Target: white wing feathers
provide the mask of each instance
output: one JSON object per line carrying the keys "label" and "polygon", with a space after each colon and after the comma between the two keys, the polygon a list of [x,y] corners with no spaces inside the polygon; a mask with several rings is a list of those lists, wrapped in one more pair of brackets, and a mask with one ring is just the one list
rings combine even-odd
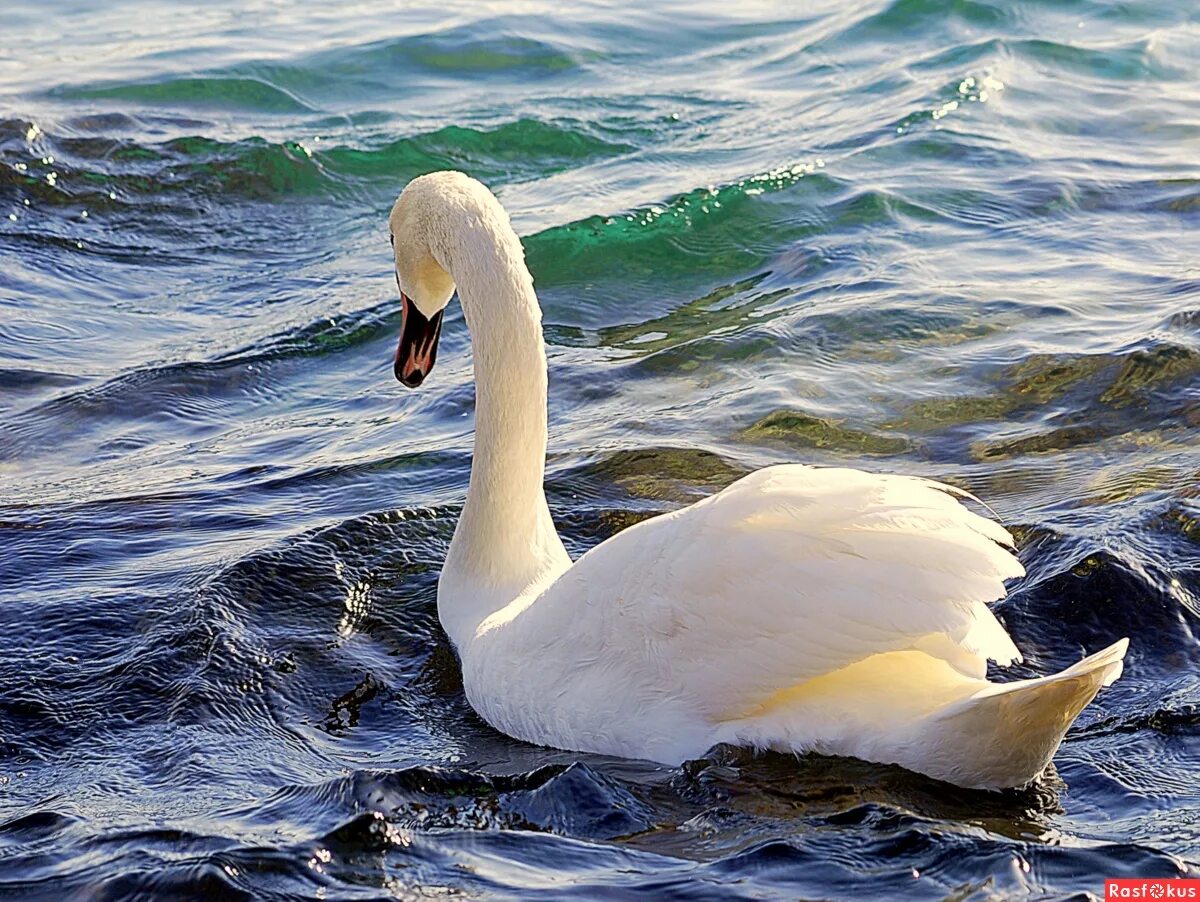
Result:
{"label": "white wing feathers", "polygon": [[551,596],[563,591],[559,627],[575,635],[581,656],[653,671],[656,685],[688,697],[713,721],[734,718],[779,692],[879,653],[915,648],[948,662],[967,677],[982,678],[989,658],[1007,665],[1021,656],[985,603],[1005,596],[1004,580],[1024,575],[1007,530],[959,504],[963,491],[922,478],[872,474],[850,469],[785,465],[760,470],[696,505],[634,526],[588,552],[548,591]]}

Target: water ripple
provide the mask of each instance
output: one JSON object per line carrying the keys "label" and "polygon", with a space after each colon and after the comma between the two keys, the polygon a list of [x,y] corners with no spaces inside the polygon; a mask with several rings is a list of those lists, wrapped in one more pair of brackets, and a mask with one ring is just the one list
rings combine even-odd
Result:
{"label": "water ripple", "polygon": [[[426,7],[371,1],[300,8],[255,0],[172,10],[81,1],[63,18],[21,0],[5,11],[8,45],[0,70],[0,781],[0,894],[21,898],[373,898],[441,893],[554,898],[1051,898],[1099,895],[1103,876],[1200,876],[1198,719],[1200,650],[1200,365],[1194,17],[1186,4],[887,0],[867,8],[821,3],[799,15],[714,5]],[[759,465],[797,460],[939,477],[980,494],[1013,530],[1028,575],[996,609],[1026,658],[997,679],[1041,675],[1128,635],[1127,672],[1080,717],[1045,779],[1024,792],[974,793],[864,762],[719,749],[677,768],[527,746],[494,732],[472,712],[436,611],[436,579],[463,502],[471,455],[472,365],[461,311],[449,309],[436,371],[420,392],[404,392],[389,376],[399,312],[384,221],[397,190],[417,173],[459,167],[491,184],[514,215],[544,307],[551,371],[550,506],[573,555],[640,520],[706,496]]]}

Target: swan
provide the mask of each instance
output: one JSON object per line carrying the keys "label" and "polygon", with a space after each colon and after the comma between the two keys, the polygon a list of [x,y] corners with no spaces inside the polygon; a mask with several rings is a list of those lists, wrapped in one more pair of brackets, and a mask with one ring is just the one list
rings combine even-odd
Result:
{"label": "swan", "polygon": [[795,753],[816,752],[896,765],[963,787],[990,789],[1026,786],[1046,768],[1071,723],[1101,688],[1120,676],[1127,638],[1051,676],[1000,684],[986,680],[987,660],[1010,665],[1022,656],[986,603],[1005,596],[1004,580],[1025,575],[1007,530],[959,503],[973,495],[930,479],[801,465],[769,466],[688,507],[637,523],[571,561],[552,522],[543,487],[547,434],[547,367],[539,306],[520,242],[503,207],[483,184],[457,171],[417,177],[404,188],[388,217],[403,317],[393,373],[406,387],[420,386],[434,364],[444,311],[456,289],[471,337],[476,389],[474,456],[465,499],[439,580],[438,616],[460,659],[466,697],[482,718],[501,732],[533,744],[678,765],[722,743]]}

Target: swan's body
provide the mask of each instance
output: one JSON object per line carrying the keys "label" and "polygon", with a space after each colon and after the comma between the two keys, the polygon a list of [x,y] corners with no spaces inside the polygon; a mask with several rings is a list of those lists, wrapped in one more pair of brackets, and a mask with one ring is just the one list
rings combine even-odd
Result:
{"label": "swan's body", "polygon": [[[766,468],[687,508],[642,522],[592,549],[573,565],[554,529],[542,487],[546,446],[547,371],[538,305],[519,243],[502,208],[486,188],[459,173],[436,173],[413,181],[398,200],[390,219],[406,315],[434,332],[456,284],[473,341],[477,390],[475,455],[467,497],[440,579],[438,616],[461,657],[467,699],[490,724],[514,737],[545,745],[677,764],[721,742],[798,752],[813,751],[897,764],[962,786],[996,788],[1028,784],[1044,769],[1081,708],[1121,673],[1126,639],[1051,677],[1004,684],[986,681],[986,661],[1010,664],[1021,655],[985,603],[1005,596],[1003,580],[1023,575],[1006,530],[959,504],[960,490],[919,478],[792,465]],[[406,384],[419,384],[433,359],[416,340],[402,339],[395,369]]]}

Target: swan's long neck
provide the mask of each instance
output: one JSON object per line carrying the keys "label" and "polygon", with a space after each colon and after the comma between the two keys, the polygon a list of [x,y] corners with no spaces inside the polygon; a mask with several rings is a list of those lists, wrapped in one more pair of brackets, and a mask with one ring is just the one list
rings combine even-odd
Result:
{"label": "swan's long neck", "polygon": [[458,648],[469,642],[480,622],[535,584],[570,565],[550,517],[543,488],[547,435],[547,370],[540,310],[520,244],[498,203],[461,223],[447,257],[472,338],[476,391],[474,456],[465,505],[450,547],[439,588],[439,617]]}

